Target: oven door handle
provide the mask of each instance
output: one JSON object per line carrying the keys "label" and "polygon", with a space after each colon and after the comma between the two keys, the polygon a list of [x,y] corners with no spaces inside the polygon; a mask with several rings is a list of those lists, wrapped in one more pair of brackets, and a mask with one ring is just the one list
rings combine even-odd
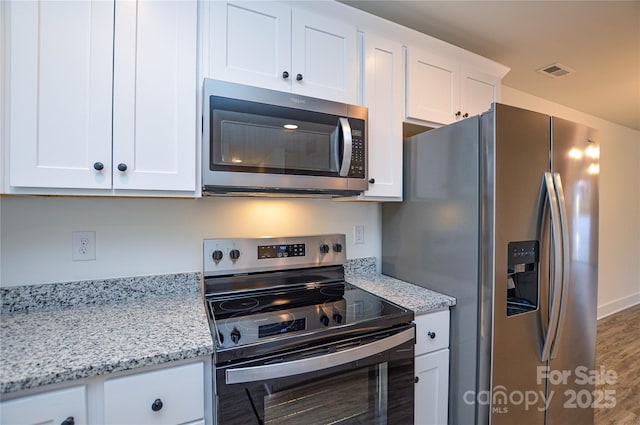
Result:
{"label": "oven door handle", "polygon": [[237,384],[282,378],[322,370],[360,360],[391,349],[416,338],[414,327],[386,338],[364,345],[345,350],[315,357],[274,364],[239,368],[231,368],[226,370],[226,384]]}

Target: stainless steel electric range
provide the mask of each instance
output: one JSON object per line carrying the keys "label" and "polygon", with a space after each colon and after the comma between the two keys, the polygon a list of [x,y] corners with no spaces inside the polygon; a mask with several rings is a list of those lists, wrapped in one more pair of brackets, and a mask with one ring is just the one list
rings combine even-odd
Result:
{"label": "stainless steel electric range", "polygon": [[300,237],[204,240],[203,295],[215,344],[214,363],[214,420],[216,424],[405,424],[413,423],[414,359],[415,336],[412,312],[346,282],[344,276],[345,236],[339,234]]}

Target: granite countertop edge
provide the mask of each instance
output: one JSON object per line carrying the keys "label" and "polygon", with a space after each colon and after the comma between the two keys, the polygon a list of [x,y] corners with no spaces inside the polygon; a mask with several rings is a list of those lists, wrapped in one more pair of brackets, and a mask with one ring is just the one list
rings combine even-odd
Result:
{"label": "granite countertop edge", "polygon": [[[148,366],[211,355],[215,351],[200,293],[181,293],[175,297],[144,302],[139,300],[118,304],[65,306],[59,309],[31,310],[2,315],[0,340],[2,355],[0,362],[0,395],[123,371],[131,371]],[[375,268],[353,269],[345,277],[348,282],[413,311],[415,316],[455,306],[454,298],[387,276],[375,273]],[[47,335],[63,332],[56,344],[45,342]],[[105,312],[109,312],[109,321],[104,321]],[[95,333],[96,328],[104,334]]]}

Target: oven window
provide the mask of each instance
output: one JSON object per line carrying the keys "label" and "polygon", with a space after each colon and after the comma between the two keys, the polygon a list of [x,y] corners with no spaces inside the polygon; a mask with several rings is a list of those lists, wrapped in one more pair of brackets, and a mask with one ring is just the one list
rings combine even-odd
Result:
{"label": "oven window", "polygon": [[[317,382],[312,382],[273,394],[264,396],[264,424],[321,424],[344,423],[375,423],[375,412],[369,410],[378,387],[377,380],[386,380],[386,364],[379,366],[377,376],[370,376],[372,372],[366,369],[358,370]],[[386,388],[380,396],[386,399]]]}
{"label": "oven window", "polygon": [[221,385],[225,370],[217,371],[217,425],[232,425],[270,424],[279,425],[316,425],[334,424],[349,425],[360,424],[364,425],[413,424],[414,363],[412,346],[403,350],[399,350],[387,361],[366,366],[350,365],[346,368],[332,368],[330,372],[317,372],[291,377],[245,384]]}

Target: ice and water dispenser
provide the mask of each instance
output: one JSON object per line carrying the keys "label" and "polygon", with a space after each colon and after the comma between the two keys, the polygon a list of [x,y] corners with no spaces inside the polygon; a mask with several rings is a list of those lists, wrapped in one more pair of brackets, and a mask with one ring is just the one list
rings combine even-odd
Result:
{"label": "ice and water dispenser", "polygon": [[507,316],[521,314],[538,309],[539,283],[539,245],[538,241],[518,241],[508,243],[508,265],[507,288]]}

